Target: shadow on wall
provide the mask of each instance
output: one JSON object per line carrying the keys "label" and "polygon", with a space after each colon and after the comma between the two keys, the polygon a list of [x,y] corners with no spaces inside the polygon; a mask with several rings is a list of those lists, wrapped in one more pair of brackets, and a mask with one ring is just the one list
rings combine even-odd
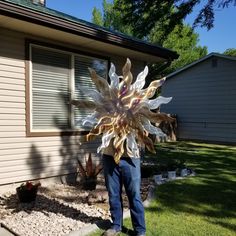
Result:
{"label": "shadow on wall", "polygon": [[43,156],[38,149],[35,144],[32,144],[30,150],[29,157],[26,162],[28,166],[29,166],[31,171],[31,175],[35,177],[33,178],[41,178],[41,175],[43,171],[47,167],[47,163],[51,162],[50,161],[50,157],[49,154],[46,158],[44,157]]}
{"label": "shadow on wall", "polygon": [[[53,118],[54,126],[61,131],[59,135],[61,141],[59,146],[55,146],[55,150],[51,145],[49,149],[53,151],[45,151],[50,145],[50,140],[48,144],[45,141],[45,147],[41,148],[37,147],[35,143],[31,145],[30,152],[28,158],[26,162],[29,168],[34,179],[49,177],[54,177],[59,176],[62,183],[73,184],[77,183],[78,171],[78,158],[83,164],[90,153],[92,154],[93,161],[99,161],[98,153],[97,155],[96,151],[97,147],[96,142],[86,142],[84,136],[79,134],[70,133],[66,132],[66,127],[68,127],[69,119],[66,121],[62,121],[56,114]],[[64,108],[68,110],[69,115],[68,103],[69,105],[69,100],[68,95],[61,91],[60,96]],[[45,150],[41,153],[40,149]],[[42,141],[45,139],[42,137]]]}
{"label": "shadow on wall", "polygon": [[[60,134],[61,142],[61,146],[59,152],[59,153],[62,158],[62,162],[60,170],[60,173],[67,174],[62,176],[61,177],[61,182],[69,184],[74,184],[77,182],[78,172],[78,158],[84,164],[85,160],[89,153],[94,153],[93,157],[94,156],[95,156],[97,146],[94,150],[94,143],[92,142],[86,142],[85,139],[85,135],[87,134],[76,134],[66,133],[64,129],[61,127],[65,127],[65,124],[61,123],[61,121],[56,117],[54,117],[54,122],[57,128],[61,129],[61,136]],[[64,93],[66,92],[61,91],[60,96],[65,109],[67,109],[69,115],[69,98],[67,94]],[[66,125],[69,124],[69,117]]]}
{"label": "shadow on wall", "polygon": [[73,184],[76,182],[77,174],[77,158],[79,154],[80,144],[78,140],[78,144],[73,144],[78,137],[77,137],[70,135],[61,135],[61,142],[62,144],[60,148],[60,157],[61,155],[63,161],[61,167],[61,173],[67,173],[69,174],[61,177],[61,181],[69,184]]}

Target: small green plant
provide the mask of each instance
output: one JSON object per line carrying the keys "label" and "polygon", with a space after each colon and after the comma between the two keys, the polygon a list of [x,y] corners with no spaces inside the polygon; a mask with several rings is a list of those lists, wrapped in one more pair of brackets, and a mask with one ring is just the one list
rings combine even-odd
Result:
{"label": "small green plant", "polygon": [[184,160],[179,160],[177,166],[179,169],[183,169],[186,168],[186,160],[182,159]]}
{"label": "small green plant", "polygon": [[176,171],[178,167],[178,162],[176,160],[172,160],[168,162],[167,165],[167,170],[170,171]]}

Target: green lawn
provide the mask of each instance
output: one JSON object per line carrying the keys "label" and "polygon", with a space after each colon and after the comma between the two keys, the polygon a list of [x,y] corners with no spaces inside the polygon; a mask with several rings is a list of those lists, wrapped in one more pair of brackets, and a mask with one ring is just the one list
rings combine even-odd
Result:
{"label": "green lawn", "polygon": [[[185,160],[187,166],[195,170],[196,176],[170,182],[159,186],[156,190],[156,198],[149,207],[145,209],[147,229],[147,236],[206,236],[236,236],[236,147],[230,146],[217,145],[189,142],[178,142],[174,143],[161,143],[157,145],[157,153],[154,158],[153,154],[144,158],[150,158],[161,163],[171,160]],[[124,224],[125,228],[132,229],[130,219],[125,219]],[[101,235],[102,231],[98,231],[90,236]],[[133,235],[131,234],[123,233],[120,235]]]}

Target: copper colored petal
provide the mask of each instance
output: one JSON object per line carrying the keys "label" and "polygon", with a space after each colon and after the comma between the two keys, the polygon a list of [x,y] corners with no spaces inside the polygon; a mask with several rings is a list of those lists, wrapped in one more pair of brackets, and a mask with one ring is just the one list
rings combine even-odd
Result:
{"label": "copper colored petal", "polygon": [[81,100],[72,100],[71,104],[75,105],[77,107],[82,108],[95,109],[97,105],[96,106],[95,102],[91,101]]}
{"label": "copper colored petal", "polygon": [[90,68],[89,69],[89,73],[90,71],[91,78],[95,85],[98,91],[102,93],[105,96],[110,96],[109,88],[109,84],[108,83],[106,79],[105,81],[105,79],[101,77],[96,74],[95,70],[94,70]]}
{"label": "copper colored petal", "polygon": [[171,117],[164,113],[158,113],[150,111],[148,108],[144,107],[140,109],[139,113],[143,115],[143,116],[147,118],[153,123],[159,123],[163,121],[171,122],[175,121],[175,119]]}

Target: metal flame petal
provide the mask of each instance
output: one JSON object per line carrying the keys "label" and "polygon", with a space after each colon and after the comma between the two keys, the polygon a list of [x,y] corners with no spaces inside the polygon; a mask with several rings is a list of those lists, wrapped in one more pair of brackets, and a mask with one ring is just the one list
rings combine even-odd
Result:
{"label": "metal flame petal", "polygon": [[157,88],[162,85],[165,80],[165,78],[151,82],[148,88],[144,89],[145,79],[148,73],[148,67],[146,66],[142,72],[138,74],[136,81],[132,84],[133,77],[130,71],[131,67],[131,63],[128,58],[122,70],[122,76],[117,76],[114,64],[111,64],[109,75],[111,83],[110,84],[104,79],[98,76],[94,70],[90,69],[91,78],[95,85],[97,90],[84,90],[86,94],[91,97],[94,101],[73,101],[72,104],[79,107],[87,105],[95,110],[93,114],[86,117],[83,121],[83,125],[91,125],[93,127],[87,136],[87,140],[91,140],[97,136],[102,135],[102,142],[96,152],[100,152],[111,144],[111,141],[114,149],[115,147],[114,159],[117,164],[124,153],[126,153],[131,157],[140,157],[139,146],[145,146],[150,152],[156,152],[152,141],[148,136],[148,134],[154,134],[158,136],[164,136],[165,134],[158,128],[151,124],[151,122],[155,123],[163,121],[171,122],[172,118],[163,113],[157,113],[150,111],[157,108],[162,104],[168,103],[172,98],[159,97],[151,100],[149,100],[155,93]]}

